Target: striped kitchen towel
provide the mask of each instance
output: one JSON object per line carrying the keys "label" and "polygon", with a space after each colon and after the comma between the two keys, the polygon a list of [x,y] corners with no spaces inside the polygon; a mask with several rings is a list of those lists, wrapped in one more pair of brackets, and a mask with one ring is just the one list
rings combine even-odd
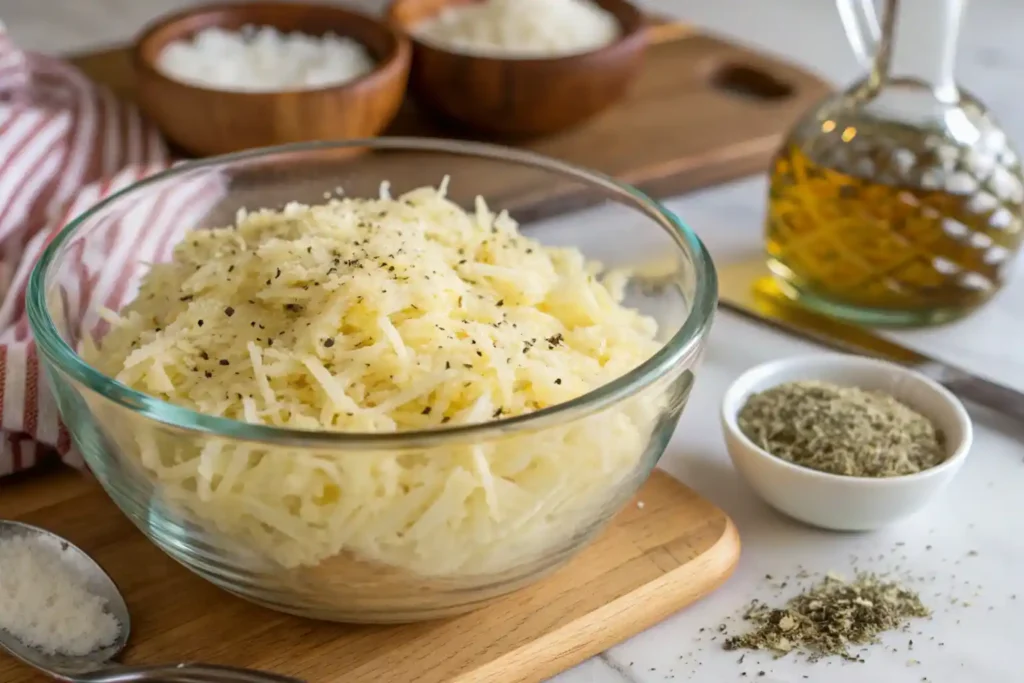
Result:
{"label": "striped kitchen towel", "polygon": [[[42,377],[25,310],[26,287],[31,269],[48,243],[68,221],[102,199],[151,174],[169,167],[170,155],[154,126],[143,119],[137,110],[88,80],[81,72],[59,59],[20,50],[9,38],[0,23],[0,476],[31,467],[47,452],[56,451],[68,464],[81,464],[66,430],[60,423],[54,401]],[[131,296],[143,263],[166,258],[171,234],[177,231],[181,212],[194,214],[213,204],[218,193],[192,182],[157,193],[127,215],[100,227],[107,239],[91,239],[73,252],[76,276],[62,277],[62,296],[75,302],[72,324],[89,325],[89,312],[101,304],[117,309]],[[118,278],[100,277],[101,267],[105,275],[121,273]],[[111,259],[119,260],[120,269],[111,269]]]}

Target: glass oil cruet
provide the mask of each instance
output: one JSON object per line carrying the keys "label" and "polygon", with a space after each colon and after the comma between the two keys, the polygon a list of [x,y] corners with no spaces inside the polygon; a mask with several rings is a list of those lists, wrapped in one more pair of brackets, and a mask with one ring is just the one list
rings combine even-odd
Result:
{"label": "glass oil cruet", "polygon": [[836,0],[851,46],[869,72],[866,78],[821,104],[797,124],[772,162],[766,234],[768,265],[783,291],[806,306],[832,316],[867,325],[918,325],[938,323],[965,315],[984,303],[1003,285],[1010,262],[1021,244],[1024,185],[1020,161],[1003,131],[980,102],[958,88],[953,79],[954,55],[964,0],[884,0],[880,19],[871,0]]}

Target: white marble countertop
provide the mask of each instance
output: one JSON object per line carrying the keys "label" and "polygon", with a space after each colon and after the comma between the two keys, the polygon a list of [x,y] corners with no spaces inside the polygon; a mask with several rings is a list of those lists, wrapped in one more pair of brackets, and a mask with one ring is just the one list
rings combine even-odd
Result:
{"label": "white marble countertop", "polygon": [[[832,534],[810,529],[781,517],[759,501],[733,471],[717,426],[717,405],[728,383],[746,368],[763,361],[814,349],[722,313],[717,321],[694,393],[661,465],[729,512],[740,529],[745,549],[737,572],[719,591],[654,628],[557,677],[558,683],[651,683],[666,681],[854,682],[1019,683],[1024,679],[1024,665],[1016,649],[1024,632],[1024,505],[1019,494],[1024,482],[1024,427],[976,410],[976,443],[967,465],[943,498],[909,521],[874,534]],[[855,556],[863,568],[884,571],[896,568],[930,580],[923,587],[923,597],[935,611],[934,619],[914,624],[913,635],[900,634],[884,640],[888,646],[871,650],[866,663],[819,662],[811,666],[793,657],[776,660],[764,654],[748,654],[743,661],[711,640],[715,626],[737,615],[752,598],[771,599],[775,593],[764,577],[792,575],[799,564],[813,572],[850,571]],[[715,0],[648,0],[649,6],[808,64],[836,83],[848,82],[860,72],[842,34],[835,8],[826,0]],[[958,59],[958,78],[994,110],[1014,139],[1024,141],[1024,101],[1020,97],[1020,74],[1024,72],[1024,4],[1018,0],[976,0],[968,5]],[[155,14],[194,0],[0,0],[0,17],[23,45],[42,51],[73,50],[126,39]],[[994,304],[953,328],[897,335],[909,343],[1024,390],[1024,277],[1023,273]],[[695,228],[721,263],[759,252],[765,189],[764,178],[754,178],[668,201],[669,206]],[[360,0],[363,7],[380,7],[384,0]],[[906,649],[909,637],[915,640],[912,653]]]}

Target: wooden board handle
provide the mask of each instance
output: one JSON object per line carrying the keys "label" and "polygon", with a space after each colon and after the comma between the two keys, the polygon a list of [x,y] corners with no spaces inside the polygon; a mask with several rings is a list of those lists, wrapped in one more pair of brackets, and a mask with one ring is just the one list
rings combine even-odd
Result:
{"label": "wooden board handle", "polygon": [[649,44],[654,45],[674,41],[685,37],[693,33],[694,29],[691,25],[675,19],[655,15],[647,17],[647,31]]}

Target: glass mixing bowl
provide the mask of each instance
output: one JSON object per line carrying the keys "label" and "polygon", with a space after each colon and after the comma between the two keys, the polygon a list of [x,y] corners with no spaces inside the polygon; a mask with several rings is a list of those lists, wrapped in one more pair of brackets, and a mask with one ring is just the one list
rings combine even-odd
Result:
{"label": "glass mixing bowl", "polygon": [[[116,504],[157,546],[194,572],[231,592],[271,608],[314,618],[354,622],[404,622],[457,614],[528,584],[561,566],[598,534],[643,483],[662,454],[686,402],[716,305],[716,278],[710,257],[696,236],[669,211],[631,187],[549,158],[495,146],[436,140],[385,138],[265,149],[181,165],[126,188],[72,221],[49,245],[32,274],[27,303],[31,325],[64,421],[93,473]],[[387,434],[288,430],[200,414],[134,391],[92,368],[77,352],[84,339],[102,339],[105,323],[86,299],[115,310],[132,299],[146,263],[167,260],[174,244],[193,228],[229,225],[240,208],[278,207],[290,201],[321,203],[326,193],[376,197],[386,180],[393,196],[422,185],[436,186],[450,175],[448,197],[472,211],[474,196],[484,195],[493,211],[508,209],[525,234],[549,245],[573,246],[609,267],[638,266],[642,272],[627,288],[625,302],[658,320],[661,349],[635,370],[577,399],[529,414],[474,425]],[[413,500],[416,489],[385,493],[387,473],[414,466],[430,472],[466,471],[497,453],[520,455],[542,485],[516,484],[517,507],[497,488],[495,509],[487,518],[466,516],[466,500],[484,494],[453,475],[435,500]],[[415,525],[394,526],[405,505],[419,505]],[[229,482],[240,470],[247,474],[244,487]]]}

